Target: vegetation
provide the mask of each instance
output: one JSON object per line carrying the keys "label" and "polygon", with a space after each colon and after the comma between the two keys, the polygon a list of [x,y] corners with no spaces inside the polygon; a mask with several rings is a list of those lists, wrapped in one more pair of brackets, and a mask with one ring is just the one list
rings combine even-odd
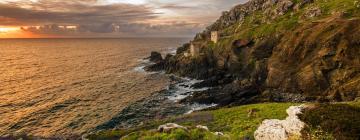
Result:
{"label": "vegetation", "polygon": [[[284,15],[278,17],[272,20],[272,15],[268,15],[263,13],[263,11],[259,11],[255,12],[248,16],[246,16],[244,21],[230,26],[224,29],[220,29],[227,37],[225,41],[221,41],[219,47],[230,46],[233,41],[238,39],[251,38],[255,39],[291,31],[297,27],[305,23],[325,19],[332,16],[339,16],[342,14],[345,18],[349,18],[356,17],[360,15],[360,1],[348,0],[315,0],[313,4],[306,5],[298,10],[289,11]],[[321,10],[321,16],[309,18],[306,18],[305,14],[308,10],[313,8],[317,8]],[[294,3],[299,3],[299,0],[293,0]]]}
{"label": "vegetation", "polygon": [[[285,110],[290,106],[297,104],[291,103],[266,103],[262,104],[245,105],[237,107],[227,108],[209,111],[198,112],[188,115],[172,118],[165,120],[155,120],[141,127],[130,130],[119,130],[105,131],[89,136],[89,138],[94,140],[107,139],[117,139],[126,136],[124,139],[131,140],[139,139],[150,140],[165,140],[169,139],[182,140],[192,140],[207,139],[211,140],[222,139],[237,139],[248,138],[253,139],[253,134],[254,132],[264,119],[284,119],[287,115]],[[156,131],[157,126],[169,122],[176,123],[188,127],[189,131],[178,129],[169,133],[161,133]],[[210,132],[195,128],[198,125],[203,125],[209,127]],[[211,132],[223,132],[225,135],[221,137],[215,135]],[[249,115],[251,109],[254,113]]]}
{"label": "vegetation", "polygon": [[[90,135],[88,138],[92,140],[113,139],[117,139],[121,138],[125,140],[180,140],[231,140],[248,138],[249,139],[253,139],[254,132],[264,119],[285,119],[287,115],[285,110],[290,106],[300,104],[288,103],[264,103],[262,104],[254,104],[208,111],[196,112],[192,114],[171,118],[164,120],[155,120],[146,124],[144,126],[132,129],[104,131]],[[344,139],[350,140],[359,138],[360,130],[360,120],[358,116],[360,116],[360,101],[356,102],[339,103],[327,104],[308,104],[311,106],[299,117],[309,126],[305,131],[307,139],[321,140]],[[157,126],[168,122],[176,123],[187,127],[189,130],[177,129],[167,133],[161,133],[156,130]],[[196,125],[201,125],[208,126],[210,131],[206,131],[202,129],[196,128]],[[218,136],[213,133],[215,132],[221,132],[225,134],[224,136]],[[249,114],[250,109],[253,113]]]}
{"label": "vegetation", "polygon": [[310,135],[312,139],[337,139],[356,140],[360,138],[360,102],[352,102],[348,103],[324,104],[316,104],[312,107],[306,110],[302,116],[301,114],[301,118],[305,123],[309,124]]}

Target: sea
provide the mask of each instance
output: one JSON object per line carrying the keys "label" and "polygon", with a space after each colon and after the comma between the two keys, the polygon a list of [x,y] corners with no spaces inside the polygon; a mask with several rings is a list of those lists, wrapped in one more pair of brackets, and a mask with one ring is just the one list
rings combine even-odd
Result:
{"label": "sea", "polygon": [[169,78],[163,74],[150,74],[145,72],[141,64],[145,62],[151,51],[158,51],[164,54],[169,53],[173,53],[176,48],[190,39],[186,38],[123,38],[121,39],[0,39],[0,136],[8,135],[14,133],[24,133],[32,135],[45,137],[66,134],[80,134],[101,124],[109,120],[127,106],[135,102],[148,97],[165,88],[169,85]]}

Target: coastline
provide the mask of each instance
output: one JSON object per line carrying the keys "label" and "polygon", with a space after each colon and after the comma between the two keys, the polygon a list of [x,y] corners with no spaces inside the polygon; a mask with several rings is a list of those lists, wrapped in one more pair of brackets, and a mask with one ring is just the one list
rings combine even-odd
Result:
{"label": "coastline", "polygon": [[89,132],[106,130],[111,129],[119,129],[135,127],[140,126],[149,121],[156,119],[169,118],[167,117],[189,114],[193,112],[202,110],[217,106],[217,104],[205,104],[186,102],[181,101],[191,96],[195,92],[199,92],[207,90],[212,87],[203,87],[199,88],[193,86],[204,81],[202,80],[198,80],[185,77],[180,77],[173,74],[167,74],[163,71],[152,72],[150,71],[146,71],[144,67],[150,66],[156,64],[148,59],[144,58],[146,59],[139,60],[140,64],[134,68],[134,71],[144,73],[148,75],[166,75],[170,80],[170,84],[164,89],[158,92],[154,92],[151,96],[138,101],[134,103],[129,105],[114,117],[110,120],[98,126]]}

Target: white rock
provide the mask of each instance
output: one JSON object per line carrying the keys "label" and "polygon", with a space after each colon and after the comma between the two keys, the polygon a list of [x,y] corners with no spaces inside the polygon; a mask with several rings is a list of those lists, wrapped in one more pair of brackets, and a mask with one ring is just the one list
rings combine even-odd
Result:
{"label": "white rock", "polygon": [[224,136],[224,133],[220,132],[214,132],[214,135],[220,136]]}
{"label": "white rock", "polygon": [[289,116],[284,120],[270,119],[264,120],[257,130],[255,131],[254,136],[256,140],[286,140],[293,136],[301,136],[301,130],[305,127],[305,123],[300,120],[297,115],[301,114],[303,109],[307,107],[304,105],[300,105],[302,106],[293,106],[289,107],[286,111]]}
{"label": "white rock", "polygon": [[255,132],[255,139],[258,140],[287,140],[288,136],[287,135],[286,130],[282,125],[281,120],[274,119],[270,119],[268,120],[264,120],[260,126]]}
{"label": "white rock", "polygon": [[179,129],[177,128],[187,130],[187,128],[183,126],[173,123],[166,123],[168,124],[161,125],[158,127],[158,131],[161,132],[169,132],[174,129]]}
{"label": "white rock", "polygon": [[209,131],[208,127],[207,126],[197,125],[196,128],[201,129],[208,131]]}

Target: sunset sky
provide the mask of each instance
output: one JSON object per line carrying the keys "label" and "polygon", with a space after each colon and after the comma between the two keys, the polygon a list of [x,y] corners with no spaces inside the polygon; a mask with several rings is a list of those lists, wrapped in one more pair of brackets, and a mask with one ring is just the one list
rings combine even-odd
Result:
{"label": "sunset sky", "polygon": [[242,3],[247,0],[0,0],[0,38],[27,38],[50,37],[190,37],[197,33],[216,20],[224,10],[229,10],[232,6]]}

